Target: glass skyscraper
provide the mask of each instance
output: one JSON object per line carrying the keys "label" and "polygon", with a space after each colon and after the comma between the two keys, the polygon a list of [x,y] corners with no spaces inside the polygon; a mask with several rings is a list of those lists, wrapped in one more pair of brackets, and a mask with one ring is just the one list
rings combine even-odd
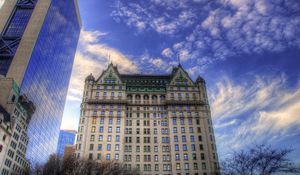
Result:
{"label": "glass skyscraper", "polygon": [[64,155],[65,146],[68,145],[74,145],[75,143],[76,131],[68,130],[61,130],[59,136],[59,138],[57,148],[56,154],[60,157],[63,157]]}
{"label": "glass skyscraper", "polygon": [[56,152],[57,145],[63,112],[68,86],[81,27],[81,23],[77,4],[77,0],[10,0],[5,2],[0,11],[0,31],[2,31],[0,37],[0,74],[14,79],[21,86],[21,93],[26,94],[28,98],[36,104],[36,111],[32,118],[28,129],[29,141],[27,153],[27,158],[34,164],[39,163],[43,163],[47,160],[49,155]]}

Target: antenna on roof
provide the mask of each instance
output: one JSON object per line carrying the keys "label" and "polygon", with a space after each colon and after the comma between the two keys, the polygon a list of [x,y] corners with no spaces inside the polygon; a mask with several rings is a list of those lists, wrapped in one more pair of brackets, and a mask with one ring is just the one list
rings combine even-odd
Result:
{"label": "antenna on roof", "polygon": [[108,54],[108,64],[112,64],[110,52]]}
{"label": "antenna on roof", "polygon": [[181,65],[180,58],[180,54],[178,52],[177,57],[178,65]]}

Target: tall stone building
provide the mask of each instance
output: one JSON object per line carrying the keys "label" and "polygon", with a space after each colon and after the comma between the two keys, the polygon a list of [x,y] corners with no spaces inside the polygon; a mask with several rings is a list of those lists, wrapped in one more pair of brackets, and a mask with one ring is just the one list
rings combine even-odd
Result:
{"label": "tall stone building", "polygon": [[[81,26],[80,14],[78,9],[77,0],[6,0],[0,10],[0,77],[12,78],[20,88],[20,93],[26,95],[36,106],[36,111],[32,117],[28,127],[29,142],[26,154],[26,158],[30,160],[33,165],[46,162],[50,154],[55,153],[58,140],[61,122],[70,78]],[[0,93],[0,98],[8,94]]]}
{"label": "tall stone building", "polygon": [[29,163],[25,156],[29,139],[27,133],[28,125],[35,110],[35,105],[24,95],[20,95],[20,90],[16,83],[13,79],[9,78],[0,78],[0,121],[1,127],[0,134],[2,141],[0,141],[0,171],[1,175],[22,174],[26,174],[30,168]]}
{"label": "tall stone building", "polygon": [[128,169],[135,168],[139,169],[144,174],[167,174],[190,175],[203,175],[218,174],[218,159],[209,107],[204,79],[200,77],[194,82],[180,64],[172,70],[171,74],[165,75],[127,75],[119,73],[117,67],[110,64],[106,70],[97,78],[90,75],[85,79],[84,91],[80,117],[79,128],[76,145],[76,156],[79,158],[86,158],[99,161],[116,160],[123,162]]}

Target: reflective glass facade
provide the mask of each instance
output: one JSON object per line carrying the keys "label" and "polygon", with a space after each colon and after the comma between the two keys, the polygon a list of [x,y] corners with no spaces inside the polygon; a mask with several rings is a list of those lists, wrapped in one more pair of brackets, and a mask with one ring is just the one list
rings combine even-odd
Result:
{"label": "reflective glass facade", "polygon": [[36,106],[36,111],[32,118],[28,129],[29,141],[27,153],[27,157],[33,164],[45,162],[50,154],[55,153],[56,151],[62,116],[70,77],[76,49],[80,31],[80,27],[76,12],[76,8],[73,0],[52,0],[42,27],[37,40],[28,65],[21,87],[21,92],[27,95],[29,99],[33,101]]}
{"label": "reflective glass facade", "polygon": [[6,75],[8,71],[10,65],[18,47],[20,40],[26,28],[30,18],[33,12],[36,2],[36,0],[19,0],[16,5],[10,18],[6,25],[5,30],[1,31],[0,40],[0,75]]}
{"label": "reflective glass facade", "polygon": [[74,145],[75,143],[76,132],[74,131],[61,130],[59,135],[59,139],[57,147],[57,152],[56,152],[58,156],[62,157],[64,154],[64,149],[66,145]]}
{"label": "reflective glass facade", "polygon": [[4,36],[11,37],[18,36],[22,36],[23,33],[28,23],[31,16],[33,10],[32,9],[24,8],[17,7],[14,15],[12,18],[10,23],[7,29],[4,34]]}

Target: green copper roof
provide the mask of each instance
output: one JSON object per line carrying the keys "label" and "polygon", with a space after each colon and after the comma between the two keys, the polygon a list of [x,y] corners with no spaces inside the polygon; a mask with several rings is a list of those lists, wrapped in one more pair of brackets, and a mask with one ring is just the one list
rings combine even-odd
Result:
{"label": "green copper roof", "polygon": [[120,75],[121,78],[124,83],[128,86],[164,86],[170,82],[172,77],[169,75],[138,75],[140,74],[134,75],[126,75],[122,74],[124,75]]}

